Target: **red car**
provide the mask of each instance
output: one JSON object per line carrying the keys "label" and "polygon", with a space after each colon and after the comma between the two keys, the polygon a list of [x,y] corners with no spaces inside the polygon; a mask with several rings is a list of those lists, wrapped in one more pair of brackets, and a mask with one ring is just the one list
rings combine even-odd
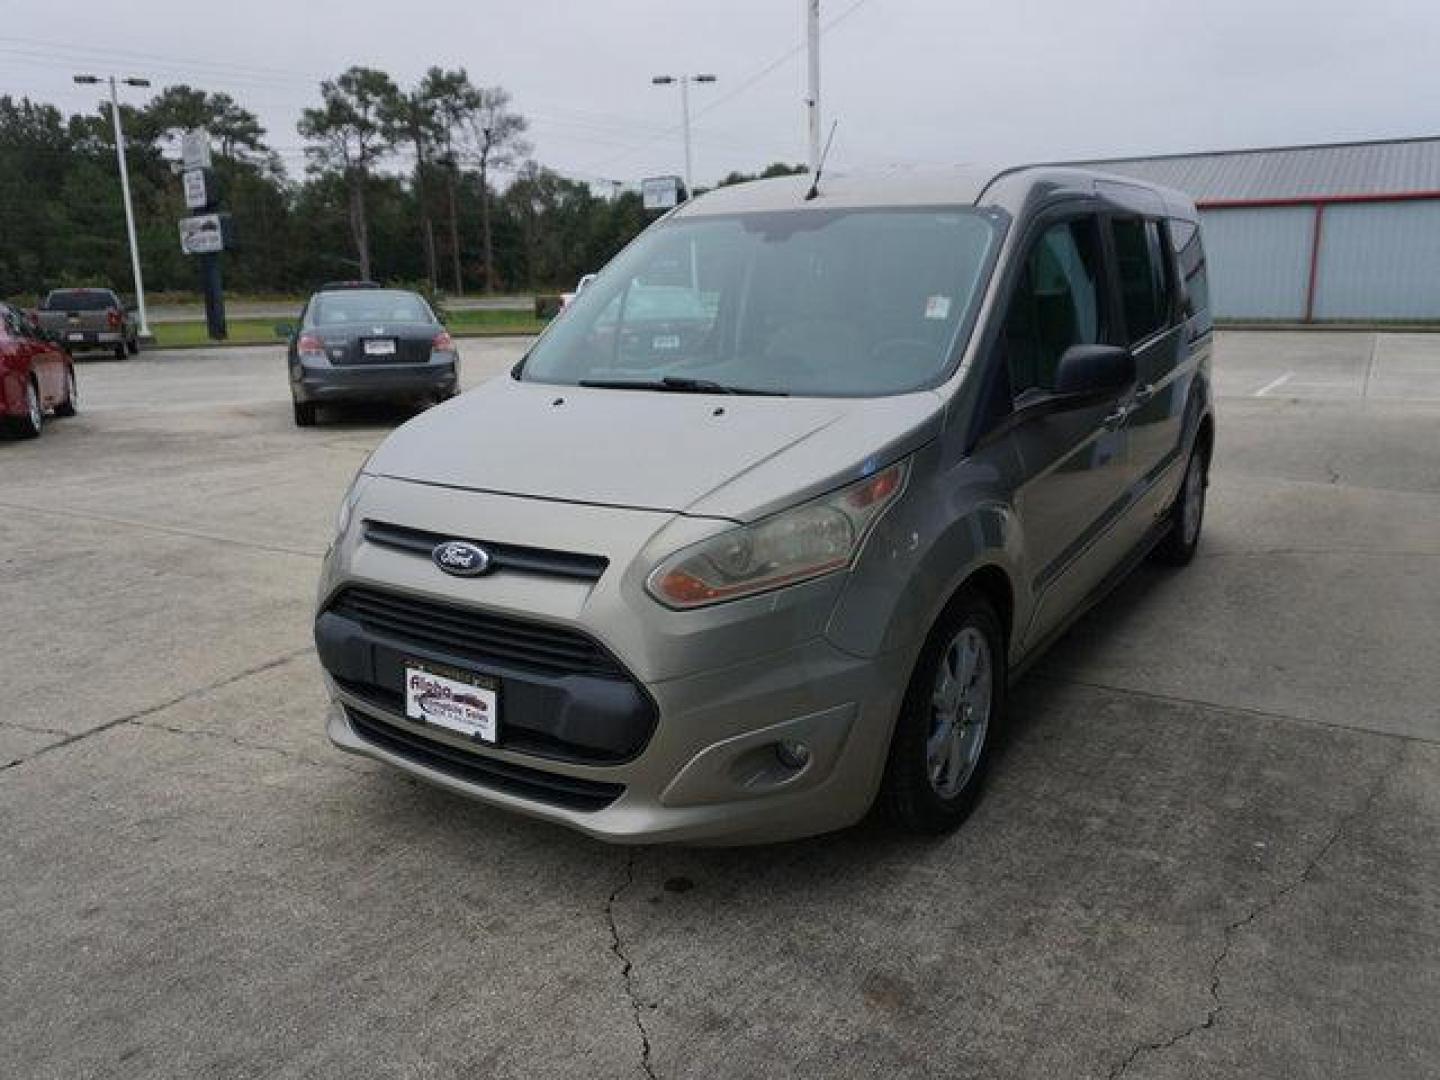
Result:
{"label": "red car", "polygon": [[58,417],[73,416],[77,410],[78,399],[73,361],[66,351],[42,333],[36,325],[17,309],[0,303],[0,421],[7,430],[22,437],[34,437],[40,434],[47,409]]}

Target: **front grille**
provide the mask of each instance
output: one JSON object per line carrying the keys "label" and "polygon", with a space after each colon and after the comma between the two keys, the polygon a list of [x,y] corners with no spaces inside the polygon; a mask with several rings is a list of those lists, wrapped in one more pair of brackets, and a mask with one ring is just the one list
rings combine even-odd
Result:
{"label": "front grille", "polygon": [[429,739],[354,709],[346,708],[346,714],[353,731],[364,741],[404,759],[467,782],[549,805],[582,812],[595,812],[608,806],[624,793],[623,785],[560,775],[473,753]]}
{"label": "front grille", "polygon": [[478,664],[499,662],[549,675],[581,674],[629,680],[627,672],[603,647],[580,631],[457,607],[449,604],[353,585],[342,592],[328,610],[359,623],[369,631],[404,642],[414,642]]}
{"label": "front grille", "polygon": [[450,540],[465,540],[482,546],[491,555],[491,564],[497,568],[597,582],[609,563],[605,557],[514,545],[502,544],[449,534],[438,533],[367,519],[364,524],[364,539],[370,543],[429,557],[437,545]]}

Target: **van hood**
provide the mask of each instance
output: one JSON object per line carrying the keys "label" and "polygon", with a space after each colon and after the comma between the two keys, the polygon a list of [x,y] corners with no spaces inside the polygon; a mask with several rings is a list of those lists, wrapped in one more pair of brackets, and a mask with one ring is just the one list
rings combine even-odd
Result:
{"label": "van hood", "polygon": [[503,376],[427,412],[396,430],[374,453],[365,471],[391,478],[479,491],[748,521],[915,449],[938,431],[944,401],[931,391],[874,399],[782,398],[603,389],[525,382]]}

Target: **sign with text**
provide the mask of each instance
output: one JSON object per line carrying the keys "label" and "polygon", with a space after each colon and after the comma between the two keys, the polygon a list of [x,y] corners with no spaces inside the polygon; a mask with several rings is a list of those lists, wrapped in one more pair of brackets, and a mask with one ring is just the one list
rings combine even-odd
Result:
{"label": "sign with text", "polygon": [[190,255],[219,253],[224,250],[225,220],[226,215],[218,214],[203,214],[181,219],[179,225],[182,251]]}
{"label": "sign with text", "polygon": [[189,170],[210,168],[211,164],[211,152],[208,131],[203,128],[188,129],[182,137],[181,148],[182,163],[185,169]]}
{"label": "sign with text", "polygon": [[647,178],[642,181],[642,198],[644,210],[667,210],[675,207],[684,197],[684,188],[681,179],[675,176],[666,176],[662,177]]}
{"label": "sign with text", "polygon": [[205,208],[210,203],[209,188],[209,174],[208,170],[201,168],[186,170],[182,175],[185,203],[188,209],[196,210]]}

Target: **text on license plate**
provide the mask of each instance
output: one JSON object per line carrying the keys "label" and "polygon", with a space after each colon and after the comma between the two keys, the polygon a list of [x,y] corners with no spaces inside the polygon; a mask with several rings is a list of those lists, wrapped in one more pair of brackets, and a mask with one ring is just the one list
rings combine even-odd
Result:
{"label": "text on license plate", "polygon": [[84,341],[84,333],[73,332],[68,335],[69,340],[74,341]]}
{"label": "text on license plate", "polygon": [[493,680],[411,663],[405,667],[405,706],[407,719],[429,723],[485,742],[494,743],[498,737],[498,697]]}
{"label": "text on license plate", "polygon": [[395,339],[372,339],[364,341],[364,354],[369,355],[394,355],[397,350]]}

